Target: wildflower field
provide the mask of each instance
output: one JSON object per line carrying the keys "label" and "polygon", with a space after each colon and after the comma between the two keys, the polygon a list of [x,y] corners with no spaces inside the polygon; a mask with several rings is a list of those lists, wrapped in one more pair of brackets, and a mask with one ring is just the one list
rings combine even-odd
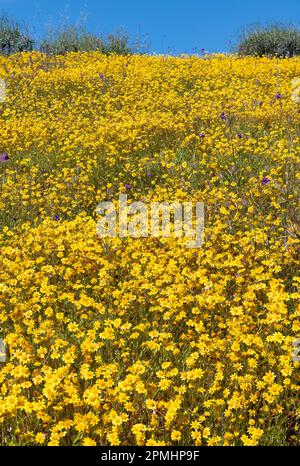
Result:
{"label": "wildflower field", "polygon": [[[6,361],[0,364],[0,445],[299,445],[300,364],[293,355],[295,341],[300,337],[298,208],[299,193],[300,104],[292,96],[292,80],[300,76],[300,58],[276,59],[218,55],[204,57],[138,56],[106,56],[96,52],[48,56],[34,51],[0,58],[1,77],[7,83],[6,101],[0,103],[0,308],[1,338],[5,341]],[[114,200],[123,192],[133,201],[203,201],[205,208],[205,239],[201,248],[188,249],[181,238],[100,238],[96,232],[96,207],[102,200]]]}

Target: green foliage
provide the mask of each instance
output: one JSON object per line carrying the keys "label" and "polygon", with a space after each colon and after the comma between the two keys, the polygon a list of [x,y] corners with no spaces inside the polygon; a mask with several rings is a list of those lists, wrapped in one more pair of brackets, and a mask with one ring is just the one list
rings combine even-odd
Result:
{"label": "green foliage", "polygon": [[0,54],[7,55],[19,52],[30,51],[33,49],[34,43],[33,39],[29,37],[25,28],[20,24],[11,19],[7,15],[3,14],[0,17]]}
{"label": "green foliage", "polygon": [[132,51],[129,45],[129,36],[125,33],[109,34],[106,38],[92,34],[83,29],[76,26],[68,26],[57,31],[41,43],[41,51],[51,54],[64,54],[67,52],[90,51],[99,51],[105,54],[111,54],[113,53],[123,55],[131,53]]}
{"label": "green foliage", "polygon": [[240,55],[263,56],[291,57],[296,55],[300,55],[300,30],[296,27],[292,26],[292,27],[277,25],[265,26],[267,27],[256,26],[243,33],[238,44],[238,52]]}

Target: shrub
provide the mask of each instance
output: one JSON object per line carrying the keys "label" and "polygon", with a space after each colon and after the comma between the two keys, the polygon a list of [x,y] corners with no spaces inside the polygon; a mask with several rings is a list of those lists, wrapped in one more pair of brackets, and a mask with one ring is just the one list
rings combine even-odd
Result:
{"label": "shrub", "polygon": [[115,34],[109,33],[106,40],[104,43],[103,53],[109,54],[114,53],[121,55],[125,55],[132,52],[132,50],[130,46],[129,45],[129,38],[128,34],[124,33],[119,33]]}
{"label": "shrub", "polygon": [[11,19],[7,15],[3,14],[0,17],[0,54],[7,55],[19,52],[29,51],[33,50],[34,40],[30,38],[25,28],[20,24]]}
{"label": "shrub", "polygon": [[290,57],[300,54],[300,30],[295,27],[291,27],[276,25],[264,27],[258,26],[245,32],[241,37],[238,46],[238,52],[240,55],[261,56],[267,56]]}
{"label": "shrub", "polygon": [[90,51],[98,50],[103,53],[108,54],[114,53],[122,55],[130,53],[131,49],[129,46],[129,37],[126,33],[110,34],[105,38],[88,32],[83,29],[76,26],[69,26],[57,31],[48,38],[48,40],[44,40],[41,45],[41,51],[51,54],[63,54],[67,52]]}

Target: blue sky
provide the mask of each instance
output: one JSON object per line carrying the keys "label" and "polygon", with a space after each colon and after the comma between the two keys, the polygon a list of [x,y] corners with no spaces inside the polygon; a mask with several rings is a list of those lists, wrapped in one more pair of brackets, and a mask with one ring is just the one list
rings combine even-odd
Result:
{"label": "blue sky", "polygon": [[142,36],[147,34],[147,39],[150,44],[150,51],[156,53],[191,53],[202,48],[210,52],[220,52],[227,51],[243,27],[253,23],[284,22],[299,24],[300,20],[300,0],[170,0],[87,0],[83,1],[45,0],[0,0],[0,10],[5,11],[17,18],[29,23],[36,34],[40,34],[53,24],[71,23],[78,22],[81,15],[87,16],[86,25],[91,32],[114,32],[121,29],[126,30],[133,36]]}

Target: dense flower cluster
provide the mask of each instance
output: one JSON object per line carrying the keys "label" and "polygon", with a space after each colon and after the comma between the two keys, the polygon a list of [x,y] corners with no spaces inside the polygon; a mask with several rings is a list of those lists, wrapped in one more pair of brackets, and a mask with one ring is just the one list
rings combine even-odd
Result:
{"label": "dense flower cluster", "polygon": [[[299,408],[300,382],[299,362],[292,359],[293,343],[300,335],[299,279],[297,275],[299,173],[296,169],[300,143],[299,106],[291,97],[293,79],[300,76],[300,59],[239,58],[234,56],[188,57],[105,56],[98,53],[76,53],[51,57],[38,53],[21,53],[8,58],[0,57],[1,77],[7,84],[7,100],[0,104],[0,223],[0,325],[7,352],[6,363],[0,363],[0,443],[6,445],[299,445]],[[96,233],[96,205],[126,192],[130,200],[200,201],[205,203],[205,242],[200,249],[187,249],[180,238],[99,238]]]}

